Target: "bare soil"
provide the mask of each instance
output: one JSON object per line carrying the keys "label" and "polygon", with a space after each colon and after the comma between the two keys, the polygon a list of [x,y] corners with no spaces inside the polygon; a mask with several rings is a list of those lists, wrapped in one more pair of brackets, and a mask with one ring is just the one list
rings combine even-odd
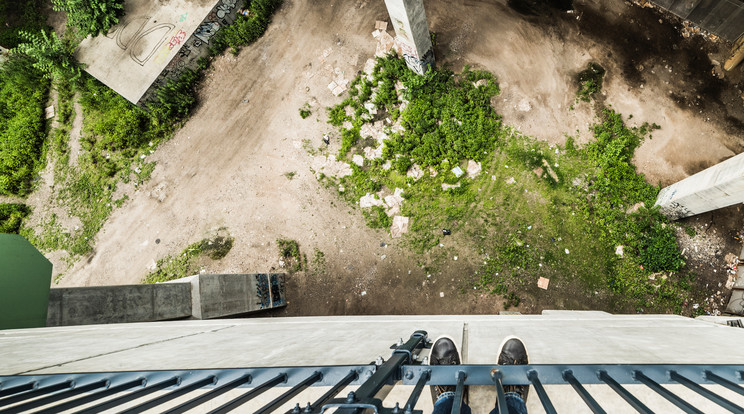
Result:
{"label": "bare soil", "polygon": [[[95,240],[95,252],[66,271],[59,262],[56,269],[65,273],[59,286],[79,286],[139,283],[159,258],[180,252],[183,248],[224,226],[235,239],[234,248],[223,260],[207,264],[206,272],[246,273],[280,271],[276,238],[296,239],[311,263],[315,248],[324,253],[326,264],[288,277],[289,306],[278,315],[496,313],[503,309],[503,299],[466,289],[477,263],[464,260],[441,264],[440,271],[428,277],[420,258],[406,251],[385,232],[367,228],[360,213],[344,204],[331,189],[322,187],[310,169],[313,159],[301,142],[308,139],[315,148],[322,147],[322,135],[333,130],[326,122],[325,108],[342,101],[327,89],[337,67],[350,80],[375,52],[374,21],[388,19],[382,0],[287,0],[264,36],[237,56],[227,55],[216,59],[200,92],[201,104],[183,128],[147,160],[158,162],[150,181],[133,194],[125,205],[115,211]],[[636,164],[652,183],[667,185],[743,151],[744,107],[741,97],[744,76],[740,68],[720,79],[714,76],[712,59],[723,62],[729,45],[679,35],[679,21],[655,11],[615,0],[575,1],[571,12],[536,2],[519,4],[503,1],[458,0],[445,2],[425,1],[431,30],[437,33],[436,62],[458,71],[466,64],[494,72],[503,88],[493,105],[507,123],[534,137],[554,143],[563,143],[569,134],[582,143],[592,138],[588,127],[594,119],[597,104],[577,103],[575,77],[591,60],[608,69],[601,100],[627,116],[633,114],[630,124],[657,123],[662,127],[637,151]],[[742,228],[741,214],[737,207],[693,218],[696,225],[717,230],[720,254],[689,260],[690,265],[700,266],[701,285],[718,283],[723,269],[723,254],[741,249],[732,236]],[[528,313],[556,307],[586,308],[596,306],[556,295],[539,303],[527,300],[519,309]],[[310,102],[313,115],[303,121],[297,109]],[[698,234],[690,243],[703,243],[705,234]],[[340,143],[332,141],[329,153],[334,154]],[[291,180],[284,174],[295,171]]]}

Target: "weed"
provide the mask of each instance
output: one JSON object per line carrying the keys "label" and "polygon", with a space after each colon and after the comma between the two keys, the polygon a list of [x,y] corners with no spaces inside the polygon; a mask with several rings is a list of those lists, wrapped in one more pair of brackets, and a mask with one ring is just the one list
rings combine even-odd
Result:
{"label": "weed", "polygon": [[21,227],[22,221],[30,212],[29,207],[23,204],[12,204],[0,203],[0,233],[12,233],[17,234]]}
{"label": "weed", "polygon": [[185,277],[198,273],[200,269],[197,263],[200,257],[205,256],[213,260],[219,260],[225,257],[232,247],[234,239],[232,237],[219,236],[209,239],[204,239],[190,245],[179,254],[175,256],[168,256],[157,261],[156,270],[145,277],[143,283],[156,283],[179,279]]}
{"label": "weed", "polygon": [[685,226],[685,231],[687,235],[691,237],[695,237],[697,234],[697,232],[694,227],[689,226]]}
{"label": "weed", "polygon": [[[279,253],[280,257],[285,263],[291,273],[303,270],[303,257],[300,251],[299,243],[295,240],[285,239],[277,239],[276,242],[279,249]],[[306,265],[307,260],[305,256],[304,261]]]}
{"label": "weed", "polygon": [[592,99],[595,94],[601,90],[603,79],[605,72],[604,68],[597,63],[591,62],[586,69],[580,72],[577,76],[577,82],[579,86],[579,89],[577,93],[577,99],[588,102]]}
{"label": "weed", "polygon": [[296,172],[294,171],[290,171],[292,172],[287,172],[283,174],[287,179],[291,181],[296,175]]}
{"label": "weed", "polygon": [[300,109],[299,107],[299,113],[302,119],[305,119],[312,115],[311,109],[309,104],[305,103]]}

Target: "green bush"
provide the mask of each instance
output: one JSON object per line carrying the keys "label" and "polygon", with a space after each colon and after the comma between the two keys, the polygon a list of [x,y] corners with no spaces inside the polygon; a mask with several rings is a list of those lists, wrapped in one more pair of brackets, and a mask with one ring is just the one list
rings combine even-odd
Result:
{"label": "green bush", "polygon": [[235,22],[219,31],[211,40],[210,51],[213,55],[221,53],[229,47],[233,53],[237,53],[241,47],[252,43],[264,33],[268,26],[274,13],[282,5],[282,0],[251,0],[247,8],[249,11],[249,16],[239,15]]}
{"label": "green bush", "polygon": [[22,220],[31,212],[28,206],[21,204],[10,204],[2,203],[0,206],[0,233],[10,233],[17,234],[21,228]]}
{"label": "green bush", "polygon": [[12,56],[0,67],[0,193],[5,194],[25,195],[30,191],[33,174],[40,160],[45,133],[44,106],[48,91],[49,83],[38,70],[32,67],[30,60],[21,56]]}
{"label": "green bush", "polygon": [[594,95],[601,90],[603,79],[605,72],[604,68],[598,64],[591,62],[586,69],[578,74],[576,79],[579,86],[577,94],[577,98],[588,103]]}
{"label": "green bush", "polygon": [[23,40],[19,33],[22,31],[35,33],[46,27],[45,20],[45,15],[41,12],[42,0],[2,0],[0,3],[0,45],[8,49],[14,48]]}
{"label": "green bush", "polygon": [[164,125],[175,120],[181,120],[186,118],[197,102],[195,89],[202,76],[200,72],[189,69],[187,69],[175,80],[170,80],[162,87],[157,92],[157,100],[148,104],[148,106],[157,120]]}
{"label": "green bush", "polygon": [[94,37],[102,33],[105,34],[115,25],[119,22],[119,18],[124,15],[124,11],[123,0],[52,0],[53,7],[55,11],[64,11],[67,17],[67,25],[76,28],[82,37],[92,36]]}

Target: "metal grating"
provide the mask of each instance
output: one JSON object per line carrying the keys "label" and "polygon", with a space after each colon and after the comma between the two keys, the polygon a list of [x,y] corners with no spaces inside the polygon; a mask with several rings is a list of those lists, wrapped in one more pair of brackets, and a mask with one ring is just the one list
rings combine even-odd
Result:
{"label": "metal grating", "polygon": [[744,35],[744,2],[737,0],[651,0],[652,2],[676,15],[697,25],[704,29],[721,37],[731,42],[736,41],[740,36]]}
{"label": "metal grating", "polygon": [[[744,365],[632,365],[628,364],[588,365],[465,365],[431,366],[418,354],[431,344],[426,332],[417,330],[405,344],[400,340],[387,361],[380,360],[366,365],[185,370],[29,375],[0,377],[0,413],[17,413],[35,410],[40,413],[56,413],[71,410],[82,413],[95,413],[120,408],[117,412],[137,413],[152,409],[171,414],[192,410],[196,412],[225,413],[235,410],[268,390],[278,387],[284,392],[254,412],[263,413],[274,412],[289,401],[297,401],[293,413],[320,413],[330,410],[341,413],[359,413],[365,410],[381,414],[404,413],[423,413],[415,408],[424,387],[432,384],[457,386],[453,413],[459,411],[465,385],[495,385],[501,407],[506,407],[504,385],[531,384],[547,413],[556,413],[553,403],[545,391],[545,386],[568,383],[594,413],[602,413],[606,411],[584,386],[591,384],[603,384],[612,389],[632,407],[643,414],[653,412],[623,386],[628,384],[643,385],[687,413],[702,413],[681,395],[673,393],[664,384],[679,384],[733,413],[744,413],[744,409],[702,385],[718,385],[744,396]],[[392,407],[384,407],[382,401],[391,387],[397,384],[414,385],[408,398]],[[320,397],[311,403],[297,396],[306,388],[316,386],[331,387]],[[237,391],[237,396],[215,408],[206,404],[229,391]],[[338,395],[346,386],[356,386],[356,390],[345,396]],[[178,405],[166,403],[182,397],[187,399]]]}

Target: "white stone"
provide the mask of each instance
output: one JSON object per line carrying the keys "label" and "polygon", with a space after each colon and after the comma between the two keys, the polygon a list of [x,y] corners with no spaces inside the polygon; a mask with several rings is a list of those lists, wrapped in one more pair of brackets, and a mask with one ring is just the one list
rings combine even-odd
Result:
{"label": "white stone", "polygon": [[413,166],[408,170],[406,176],[411,177],[416,181],[423,177],[424,173],[420,166],[417,164],[413,164]]}
{"label": "white stone", "polygon": [[457,166],[452,169],[453,174],[458,178],[460,178],[464,173],[464,171],[458,166]]}
{"label": "white stone", "polygon": [[468,177],[473,178],[477,177],[480,174],[481,170],[481,163],[473,160],[469,160],[468,163],[466,170],[467,170]]}
{"label": "white stone", "polygon": [[356,154],[352,156],[352,162],[360,167],[364,165],[364,157],[360,155]]}
{"label": "white stone", "polygon": [[363,208],[367,208],[375,206],[379,206],[383,205],[383,201],[378,198],[373,194],[367,193],[366,195],[360,198],[359,203],[360,207]]}
{"label": "white stone", "polygon": [[400,235],[407,233],[409,229],[410,221],[409,217],[399,216],[394,216],[390,232],[392,238],[397,238],[402,236]]}

